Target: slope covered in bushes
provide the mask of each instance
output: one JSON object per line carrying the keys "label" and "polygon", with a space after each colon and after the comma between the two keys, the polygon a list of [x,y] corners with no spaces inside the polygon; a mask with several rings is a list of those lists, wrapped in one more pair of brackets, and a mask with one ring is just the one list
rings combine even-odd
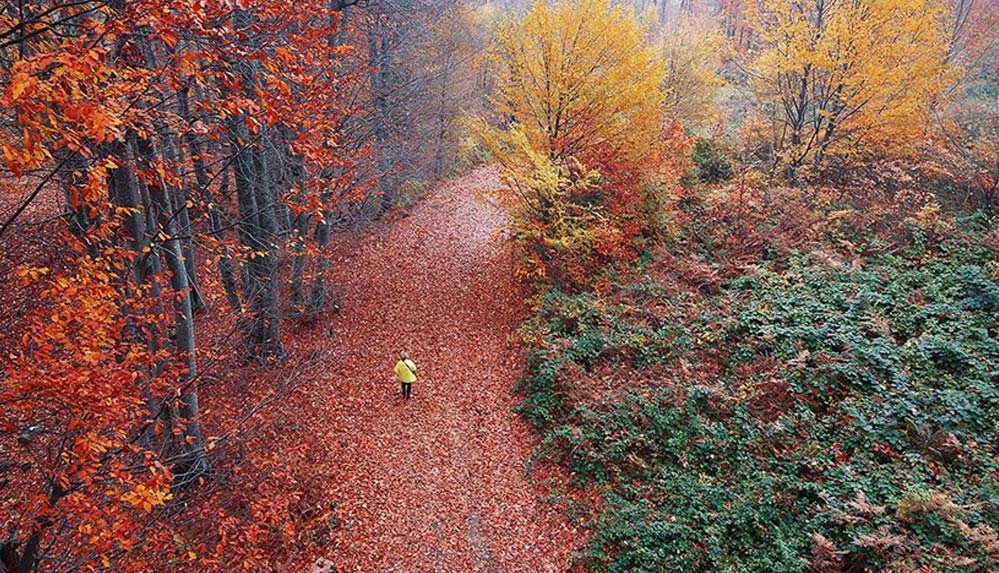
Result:
{"label": "slope covered in bushes", "polygon": [[594,533],[585,563],[599,571],[990,571],[999,566],[996,430],[999,423],[999,272],[996,236],[987,217],[946,218],[927,197],[894,193],[890,209],[844,205],[816,190],[807,202],[794,190],[770,190],[763,194],[735,187],[684,201],[676,240],[631,272],[619,272],[591,290],[568,293],[554,288],[543,295],[522,331],[531,350],[522,413],[544,432],[539,455],[567,463],[580,484],[600,497],[585,519]]}

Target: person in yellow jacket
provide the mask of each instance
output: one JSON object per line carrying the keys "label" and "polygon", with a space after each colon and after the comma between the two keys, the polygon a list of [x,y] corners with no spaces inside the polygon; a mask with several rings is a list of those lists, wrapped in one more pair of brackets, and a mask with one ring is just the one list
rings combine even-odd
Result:
{"label": "person in yellow jacket", "polygon": [[412,392],[412,385],[417,379],[416,373],[417,369],[415,364],[408,356],[406,352],[401,352],[398,361],[395,366],[394,370],[401,384],[401,389],[404,399],[410,399]]}

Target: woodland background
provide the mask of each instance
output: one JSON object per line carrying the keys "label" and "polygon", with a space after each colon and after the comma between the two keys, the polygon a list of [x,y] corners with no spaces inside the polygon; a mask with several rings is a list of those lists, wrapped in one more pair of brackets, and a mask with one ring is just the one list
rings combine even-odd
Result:
{"label": "woodland background", "polygon": [[512,271],[527,289],[521,414],[538,430],[533,464],[563,469],[546,501],[583,530],[574,566],[597,571],[989,571],[997,567],[997,486],[999,238],[993,227],[999,174],[999,5],[990,0],[703,0],[545,3],[412,0],[69,0],[0,2],[0,236],[3,306],[0,315],[0,508],[5,516],[0,571],[302,570],[327,549],[319,532],[336,526],[336,509],[315,500],[295,461],[325,446],[299,435],[297,452],[279,449],[265,422],[334,369],[335,322],[351,251],[402,217],[443,179],[494,164],[503,183],[464,191],[505,206],[518,259]]}

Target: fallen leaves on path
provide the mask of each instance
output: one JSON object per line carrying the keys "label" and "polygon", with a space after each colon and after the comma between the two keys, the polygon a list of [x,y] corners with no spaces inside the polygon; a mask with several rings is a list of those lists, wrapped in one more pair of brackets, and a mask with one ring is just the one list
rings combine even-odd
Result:
{"label": "fallen leaves on path", "polygon": [[[511,245],[504,231],[505,213],[481,198],[500,183],[495,170],[483,169],[436,187],[408,215],[376,225],[376,231],[341,242],[330,277],[342,310],[313,325],[288,322],[283,326],[290,358],[282,367],[239,363],[238,332],[227,314],[215,311],[200,316],[198,357],[207,376],[202,387],[203,424],[209,443],[236,432],[236,439],[217,460],[216,477],[183,501],[188,510],[177,515],[193,570],[218,570],[219,565],[294,573],[309,571],[314,562],[337,572],[499,572],[566,573],[581,536],[539,498],[547,492],[525,476],[525,465],[535,438],[526,422],[511,410],[518,401],[511,391],[523,370],[516,328],[523,316],[524,290],[514,281]],[[392,368],[400,350],[406,350],[418,365],[420,378],[411,401],[402,401]],[[0,264],[0,274],[7,277],[20,262],[55,256],[39,226],[18,244],[39,244]],[[201,277],[210,309],[224,309],[222,290],[210,264]],[[30,310],[31,292],[8,289],[11,305]],[[11,327],[25,311],[7,310],[0,323]]]}
{"label": "fallen leaves on path", "polygon": [[[576,533],[537,501],[539,492],[524,474],[533,439],[529,426],[512,411],[517,399],[510,392],[522,371],[515,329],[522,316],[523,292],[513,280],[511,247],[503,232],[505,213],[475,197],[500,183],[494,170],[483,169],[437,187],[411,214],[375,234],[338,267],[345,297],[327,344],[336,347],[324,381],[305,398],[298,430],[323,451],[312,451],[316,473],[326,479],[324,495],[333,508],[338,525],[329,552],[339,571],[567,572]],[[399,351],[406,350],[415,361],[420,375],[411,401],[402,401],[392,368]]]}

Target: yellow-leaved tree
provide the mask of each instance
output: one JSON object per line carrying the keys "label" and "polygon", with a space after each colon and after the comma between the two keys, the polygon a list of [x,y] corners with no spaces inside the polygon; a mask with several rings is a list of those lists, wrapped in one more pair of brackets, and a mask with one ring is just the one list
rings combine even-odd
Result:
{"label": "yellow-leaved tree", "polygon": [[598,170],[605,178],[654,157],[662,123],[664,64],[656,51],[644,42],[646,32],[628,7],[611,5],[608,0],[582,0],[577,2],[563,1],[551,5],[536,1],[523,19],[507,21],[498,31],[489,57],[496,70],[496,90],[491,99],[498,114],[505,119],[503,126],[480,125],[480,136],[515,183],[534,180],[532,161],[523,161],[528,154],[540,154],[552,163],[551,171]]}
{"label": "yellow-leaved tree", "polygon": [[718,120],[716,105],[719,93],[725,82],[720,73],[724,60],[731,52],[730,42],[711,18],[695,15],[680,15],[672,25],[662,31],[663,54],[666,67],[665,92],[667,112],[688,128],[706,128]]}
{"label": "yellow-leaved tree", "polygon": [[648,205],[648,188],[663,165],[663,90],[665,68],[659,51],[645,41],[647,32],[630,8],[612,4],[607,0],[558,1],[552,4],[536,1],[522,19],[506,21],[498,30],[488,59],[495,71],[495,91],[491,98],[498,120],[476,122],[476,132],[502,169],[506,187],[499,195],[518,209],[520,229],[541,247],[537,253],[571,253],[580,262],[593,252],[620,254],[634,250],[634,241],[643,228],[642,205]]}
{"label": "yellow-leaved tree", "polygon": [[770,123],[773,167],[794,177],[803,165],[818,171],[831,156],[849,159],[851,155],[888,155],[905,150],[927,125],[931,106],[947,85],[951,71],[946,59],[949,43],[948,0],[750,0],[747,16],[758,40],[748,54],[750,82],[764,115]]}

